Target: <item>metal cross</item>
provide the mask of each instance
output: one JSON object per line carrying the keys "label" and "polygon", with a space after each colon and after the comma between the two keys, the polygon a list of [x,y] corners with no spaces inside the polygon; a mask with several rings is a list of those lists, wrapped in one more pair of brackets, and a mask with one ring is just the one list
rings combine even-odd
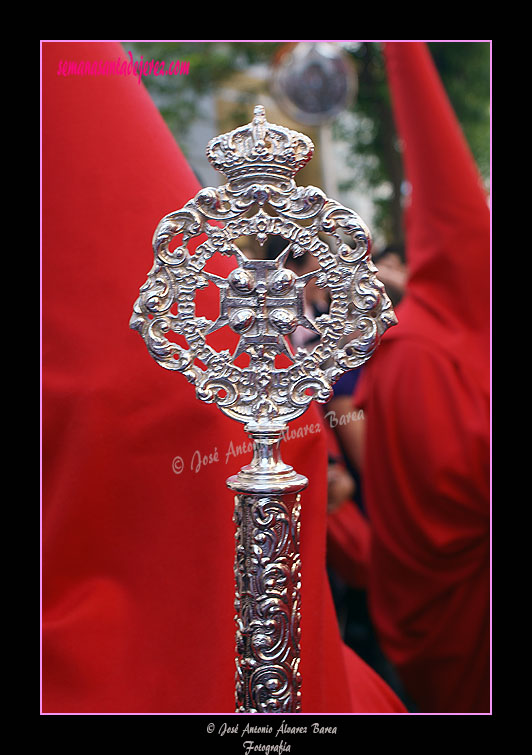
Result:
{"label": "metal cross", "polygon": [[319,332],[304,311],[304,289],[308,281],[318,273],[313,271],[302,276],[283,266],[290,251],[290,245],[274,260],[253,260],[240,253],[240,266],[232,271],[226,279],[210,273],[205,275],[220,288],[220,315],[206,333],[210,333],[226,325],[241,336],[232,359],[245,352],[258,356],[265,356],[266,352],[292,355],[285,338],[300,326]]}

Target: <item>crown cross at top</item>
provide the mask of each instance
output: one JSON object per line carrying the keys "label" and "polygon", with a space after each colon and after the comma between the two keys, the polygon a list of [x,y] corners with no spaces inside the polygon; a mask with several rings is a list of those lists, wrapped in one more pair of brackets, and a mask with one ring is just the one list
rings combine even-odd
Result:
{"label": "crown cross at top", "polygon": [[279,125],[269,123],[266,119],[264,107],[258,104],[254,109],[254,116],[251,123],[215,138],[208,143],[206,150],[207,157],[213,167],[229,179],[247,177],[255,181],[259,180],[263,181],[271,176],[290,179],[312,158],[314,149],[312,141],[304,135]]}

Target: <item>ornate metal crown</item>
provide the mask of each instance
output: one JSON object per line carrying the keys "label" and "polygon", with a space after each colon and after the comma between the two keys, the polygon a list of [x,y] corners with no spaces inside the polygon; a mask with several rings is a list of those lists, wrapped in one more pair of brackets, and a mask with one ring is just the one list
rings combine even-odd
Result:
{"label": "ornate metal crown", "polygon": [[206,149],[207,157],[215,169],[230,179],[244,175],[253,178],[258,174],[262,175],[271,173],[291,179],[313,157],[314,147],[312,141],[302,134],[281,126],[269,123],[266,119],[264,107],[258,104],[254,109],[254,117],[251,123],[219,136],[209,142]]}

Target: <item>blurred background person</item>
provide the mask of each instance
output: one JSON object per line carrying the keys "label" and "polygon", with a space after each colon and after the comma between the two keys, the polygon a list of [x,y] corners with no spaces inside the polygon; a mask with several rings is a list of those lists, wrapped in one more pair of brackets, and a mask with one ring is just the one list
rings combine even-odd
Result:
{"label": "blurred background person", "polygon": [[[477,169],[424,42],[389,42],[384,45],[392,101],[410,192],[406,213],[406,262],[408,273],[404,296],[396,311],[400,323],[386,334],[376,355],[365,366],[352,403],[364,411],[363,433],[358,448],[364,499],[371,525],[371,549],[368,590],[372,617],[383,649],[420,712],[474,713],[490,711],[490,224],[488,204]],[[380,272],[404,282],[404,270],[386,265]]]}
{"label": "blurred background person", "polygon": [[[343,375],[333,387],[334,395],[325,408],[324,417],[328,432],[334,435],[339,461],[345,468],[344,473],[352,479],[352,492],[344,497],[342,504],[329,511],[327,529],[328,571],[340,624],[345,640],[385,679],[412,711],[417,708],[409,698],[393,666],[382,651],[368,607],[368,593],[371,539],[371,525],[364,502],[362,474],[364,435],[364,411],[354,404],[354,395],[361,378],[364,366]],[[402,243],[394,243],[374,252],[372,256],[378,271],[377,276],[383,282],[394,307],[398,305],[404,293],[406,282],[405,250]]]}

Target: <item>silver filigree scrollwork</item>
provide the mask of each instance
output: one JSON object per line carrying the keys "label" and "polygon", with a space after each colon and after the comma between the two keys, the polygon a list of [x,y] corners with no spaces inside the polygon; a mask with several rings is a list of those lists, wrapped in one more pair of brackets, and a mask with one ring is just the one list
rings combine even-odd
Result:
{"label": "silver filigree scrollwork", "polygon": [[236,641],[236,711],[269,713],[292,712],[300,710],[301,678],[299,670],[300,630],[300,582],[299,531],[300,495],[296,494],[275,497],[243,494],[235,497],[234,520],[237,526],[235,563],[236,589],[235,603],[237,628]]}
{"label": "silver filigree scrollwork", "polygon": [[[347,371],[359,367],[371,357],[385,331],[397,320],[372,262],[370,233],[361,217],[327,196],[317,187],[297,187],[293,176],[312,158],[313,144],[307,136],[267,122],[263,106],[256,106],[252,123],[211,140],[207,146],[207,158],[228,179],[220,188],[204,188],[181,209],[162,218],[153,237],[154,263],[134,305],[130,326],[141,334],[152,357],[165,369],[182,372],[195,387],[197,398],[217,405],[228,416],[243,423],[254,444],[254,459],[226,482],[236,492],[238,537],[235,570],[237,585],[237,710],[271,710],[300,711],[299,639],[299,559],[294,521],[299,526],[299,504],[293,506],[293,497],[306,487],[307,480],[281,461],[279,445],[287,423],[301,415],[313,400],[324,403],[331,397],[333,384]],[[238,245],[243,237],[252,237],[262,246],[273,236],[285,241],[285,246],[275,259],[249,258]],[[310,280],[328,291],[329,311],[314,318],[306,312],[305,289]],[[213,320],[196,312],[196,291],[213,284],[219,289],[219,311]],[[207,341],[211,334],[227,325],[238,338],[236,349],[217,351]],[[316,333],[317,343],[311,350],[293,349],[288,339],[300,325]],[[207,270],[208,262],[216,255],[234,259],[235,266],[225,278]],[[299,276],[287,262],[290,256],[295,259],[306,254],[315,259],[312,271]],[[286,356],[289,366],[279,367],[274,362],[279,355]],[[235,363],[242,353],[250,358],[246,368]]]}
{"label": "silver filigree scrollwork", "polygon": [[[370,233],[358,214],[327,198],[318,187],[297,187],[292,175],[312,157],[312,142],[305,136],[268,123],[259,105],[253,123],[209,142],[207,154],[214,166],[230,178],[222,187],[202,189],[182,210],[168,214],[159,224],[153,239],[155,262],[133,310],[130,326],[140,332],[153,358],[166,369],[181,371],[195,385],[198,399],[215,403],[231,417],[242,422],[257,421],[285,423],[302,414],[313,399],[322,402],[330,398],[332,385],[344,372],[362,365],[374,352],[384,331],[395,322],[395,315],[370,257]],[[248,259],[235,242],[245,236],[255,237],[261,245],[272,235],[286,240],[287,246],[276,260]],[[317,285],[329,289],[330,312],[311,321],[304,313],[304,287],[313,276]],[[220,316],[213,321],[195,313],[195,291],[205,287],[212,281],[220,290]],[[311,352],[291,351],[285,339],[301,325],[317,332],[321,340]],[[241,338],[235,351],[216,352],[207,342],[208,335],[227,324]],[[317,260],[320,270],[300,277],[284,265],[291,252],[295,258],[308,253]],[[208,272],[204,268],[215,253],[235,258],[237,266],[226,279]],[[274,357],[281,352],[290,357],[291,366],[275,369]],[[244,352],[250,355],[249,367],[235,366],[235,359]],[[190,254],[188,241],[203,234],[207,238]],[[188,349],[166,337],[172,332],[185,337]],[[177,236],[180,243],[171,251],[170,244]]]}

